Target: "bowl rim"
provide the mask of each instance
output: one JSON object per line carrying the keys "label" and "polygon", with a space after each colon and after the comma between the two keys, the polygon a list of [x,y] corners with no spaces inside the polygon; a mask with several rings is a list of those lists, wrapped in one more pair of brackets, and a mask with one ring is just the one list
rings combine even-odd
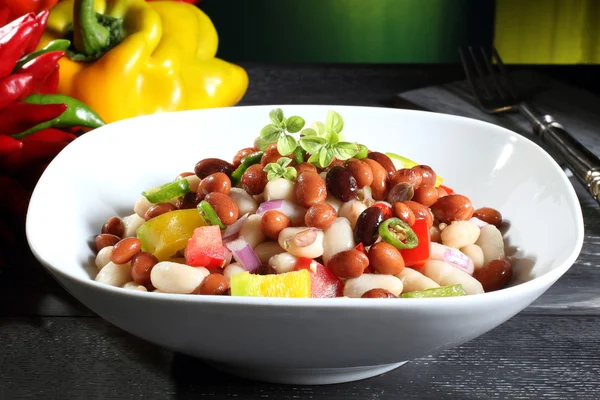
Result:
{"label": "bowl rim", "polygon": [[[103,291],[119,296],[175,302],[181,301],[202,304],[210,304],[281,307],[344,308],[386,308],[401,309],[405,307],[428,307],[433,304],[437,306],[450,304],[459,306],[464,304],[501,301],[506,297],[521,297],[539,290],[545,291],[557,280],[569,270],[580,254],[584,238],[584,226],[581,205],[571,182],[555,160],[540,146],[528,138],[506,128],[489,122],[467,117],[419,110],[411,110],[374,106],[363,106],[324,104],[271,104],[267,105],[241,105],[234,107],[218,107],[207,109],[167,112],[141,116],[115,122],[89,132],[68,145],[54,158],[41,176],[31,196],[28,208],[26,222],[26,235],[28,244],[34,256],[56,279],[56,275],[81,285],[87,289]],[[234,112],[238,109],[270,110],[274,108],[316,108],[324,109],[347,110],[366,109],[398,115],[407,114],[422,115],[426,118],[435,118],[448,121],[457,121],[464,124],[499,132],[541,153],[548,161],[567,189],[566,198],[573,206],[576,217],[575,245],[570,253],[560,265],[540,276],[520,284],[497,291],[465,296],[437,298],[418,298],[405,301],[391,302],[385,299],[339,298],[287,298],[236,296],[192,296],[185,294],[155,293],[129,290],[100,283],[92,279],[74,276],[58,267],[47,262],[37,250],[36,244],[31,235],[35,222],[30,217],[30,209],[41,206],[43,202],[39,197],[38,186],[41,181],[47,178],[49,168],[63,157],[66,152],[72,151],[75,144],[79,142],[75,147],[88,140],[93,140],[105,130],[145,119],[166,118],[185,113],[199,114],[221,112]]]}

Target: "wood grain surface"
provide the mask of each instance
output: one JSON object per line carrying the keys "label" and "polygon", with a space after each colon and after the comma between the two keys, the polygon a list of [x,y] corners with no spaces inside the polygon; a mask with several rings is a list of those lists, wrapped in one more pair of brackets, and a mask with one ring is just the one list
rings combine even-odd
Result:
{"label": "wood grain surface", "polygon": [[[0,271],[0,399],[40,398],[47,399],[95,398],[100,399],[156,398],[183,399],[193,398],[338,399],[587,399],[600,399],[600,211],[581,186],[574,181],[582,206],[585,222],[585,243],[576,264],[557,283],[526,310],[494,330],[460,347],[413,361],[398,369],[377,377],[348,384],[300,387],[268,384],[244,380],[217,372],[196,359],[170,352],[136,338],[99,318],[75,300],[56,283],[23,245],[11,249],[12,255]],[[246,64],[252,83],[242,104],[335,104],[392,106],[397,93],[429,85],[449,82],[463,78],[460,66],[355,66],[315,65],[295,66]],[[544,69],[556,77],[579,83],[572,69]]]}

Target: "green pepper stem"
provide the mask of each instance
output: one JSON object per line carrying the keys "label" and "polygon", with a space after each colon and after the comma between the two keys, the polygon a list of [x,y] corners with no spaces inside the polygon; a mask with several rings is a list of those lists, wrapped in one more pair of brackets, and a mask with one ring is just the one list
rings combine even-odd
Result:
{"label": "green pepper stem", "polygon": [[75,0],[73,14],[74,32],[74,46],[77,51],[87,56],[91,56],[107,49],[110,43],[110,30],[98,22],[94,8],[94,0]]}

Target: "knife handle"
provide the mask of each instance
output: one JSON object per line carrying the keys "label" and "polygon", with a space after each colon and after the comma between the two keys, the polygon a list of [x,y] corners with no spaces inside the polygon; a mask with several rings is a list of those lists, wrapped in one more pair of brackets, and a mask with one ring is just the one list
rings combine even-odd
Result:
{"label": "knife handle", "polygon": [[574,176],[584,185],[599,205],[600,203],[600,159],[585,147],[570,134],[552,116],[543,114],[530,105],[525,103],[521,103],[520,108],[524,115],[529,119],[533,126],[534,133],[541,137],[542,141],[563,158],[566,165],[572,171]]}

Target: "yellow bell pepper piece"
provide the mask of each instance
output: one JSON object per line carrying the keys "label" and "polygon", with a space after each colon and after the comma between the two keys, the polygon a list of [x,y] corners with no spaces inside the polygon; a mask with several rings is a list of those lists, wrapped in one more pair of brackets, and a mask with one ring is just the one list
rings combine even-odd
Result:
{"label": "yellow bell pepper piece", "polygon": [[166,261],[171,260],[176,256],[178,252],[184,250],[195,229],[206,224],[196,209],[186,209],[168,212],[153,218],[145,222],[137,231],[137,236],[142,244],[142,250],[153,254],[160,261]]}
{"label": "yellow bell pepper piece", "polygon": [[[215,57],[218,43],[216,30],[207,15],[191,4],[167,1],[147,2],[143,0],[95,0],[94,5],[95,12],[123,20],[125,39],[95,61],[89,62],[72,61],[67,55],[60,60],[60,78],[58,92],[69,95],[87,104],[99,114],[107,123],[128,118],[160,112],[229,106],[238,103],[245,93],[248,85],[248,75],[244,69]],[[74,0],[62,0],[51,10],[45,33],[39,45],[40,49],[53,40],[65,37],[73,21]]]}
{"label": "yellow bell pepper piece", "polygon": [[310,272],[304,268],[303,270],[279,274],[267,275],[257,275],[246,272],[237,273],[231,277],[231,296],[274,297],[301,298],[311,298]]}

